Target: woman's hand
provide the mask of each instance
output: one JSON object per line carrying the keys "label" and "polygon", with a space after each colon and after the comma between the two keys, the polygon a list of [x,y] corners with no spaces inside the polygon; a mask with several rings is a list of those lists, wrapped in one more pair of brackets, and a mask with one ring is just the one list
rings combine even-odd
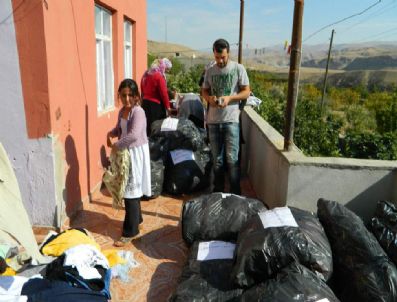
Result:
{"label": "woman's hand", "polygon": [[169,117],[174,116],[178,115],[177,114],[177,109],[168,108],[167,111],[167,113]]}
{"label": "woman's hand", "polygon": [[112,140],[113,136],[114,137],[111,133],[112,132],[108,132],[107,135],[107,146],[111,148],[115,145],[114,144]]}
{"label": "woman's hand", "polygon": [[107,146],[111,148],[113,144],[110,138],[111,137],[107,137]]}

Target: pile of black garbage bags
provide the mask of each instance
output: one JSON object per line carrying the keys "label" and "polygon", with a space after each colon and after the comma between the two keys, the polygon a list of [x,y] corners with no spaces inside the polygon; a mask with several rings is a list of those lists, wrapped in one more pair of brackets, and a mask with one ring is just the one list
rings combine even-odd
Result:
{"label": "pile of black garbage bags", "polygon": [[196,126],[191,120],[184,118],[168,118],[153,122],[151,126],[152,130],[149,141],[151,164],[152,197],[156,197],[163,192],[173,195],[179,195],[205,189],[209,186],[212,163],[209,146],[206,143],[206,131]]}
{"label": "pile of black garbage bags", "polygon": [[304,301],[311,302],[358,301],[397,301],[397,272],[394,261],[397,255],[397,209],[393,204],[386,202],[379,202],[375,215],[368,228],[356,214],[338,202],[319,199],[317,214],[292,207],[282,207],[269,210],[261,201],[231,194],[213,193],[187,201],[184,205],[181,219],[183,239],[191,249],[177,287],[168,301],[272,301],[287,302]]}

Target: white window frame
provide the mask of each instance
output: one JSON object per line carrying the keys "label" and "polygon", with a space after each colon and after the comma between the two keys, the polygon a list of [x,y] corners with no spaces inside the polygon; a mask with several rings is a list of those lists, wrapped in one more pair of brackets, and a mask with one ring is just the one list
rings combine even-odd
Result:
{"label": "white window frame", "polygon": [[[101,6],[96,4],[95,7],[95,18],[97,15],[97,9],[100,9],[100,32],[97,31],[97,25],[95,21],[96,52],[96,67],[97,89],[97,108],[99,112],[110,110],[114,108],[114,79],[113,56],[112,27],[112,13],[108,10]],[[109,25],[108,23],[109,34],[104,34],[104,14],[108,15]],[[109,46],[109,51],[105,54],[105,49],[106,45]]]}
{"label": "white window frame", "polygon": [[[124,74],[125,78],[133,78],[133,23],[125,18],[124,23]],[[127,28],[129,28],[129,41],[127,38]]]}

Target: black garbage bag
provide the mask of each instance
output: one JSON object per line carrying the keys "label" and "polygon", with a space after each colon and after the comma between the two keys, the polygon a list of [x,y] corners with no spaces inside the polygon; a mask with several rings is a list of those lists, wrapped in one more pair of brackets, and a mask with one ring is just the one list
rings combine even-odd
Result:
{"label": "black garbage bag", "polygon": [[202,135],[193,122],[188,119],[184,118],[179,118],[177,127],[175,131],[161,131],[161,127],[164,120],[158,120],[153,122],[151,127],[152,127],[150,138],[152,140],[158,141],[161,140],[163,147],[165,151],[171,151],[177,149],[185,149],[194,151],[202,149],[203,143]]}
{"label": "black garbage bag", "polygon": [[378,301],[387,302],[397,301],[397,272],[396,268],[385,253],[372,233],[367,230],[361,218],[341,204],[334,201],[319,199],[317,204],[318,208],[318,215],[331,244],[334,258],[334,274],[331,286],[338,297],[343,301],[366,301],[370,302]]}
{"label": "black garbage bag", "polygon": [[[243,227],[238,236],[236,254],[236,262],[232,273],[236,283],[244,287],[249,287],[256,283],[258,283],[274,277],[280,270],[294,261],[296,261],[305,266],[317,274],[318,276],[326,281],[331,277],[333,264],[331,248],[323,228],[315,215],[309,212],[300,209],[283,207],[263,212],[266,216],[262,221],[259,215],[253,216]],[[264,223],[269,223],[275,218],[277,219],[282,216],[283,217],[278,227],[268,227],[264,228]],[[287,217],[291,221],[295,221],[297,226],[293,226],[284,222]]]}
{"label": "black garbage bag", "polygon": [[151,160],[151,188],[152,194],[149,198],[155,198],[161,195],[163,187],[164,177],[164,166],[163,161],[161,158],[156,161],[155,160]]}
{"label": "black garbage bag", "polygon": [[149,138],[149,145],[150,155],[150,159],[154,161],[158,161],[160,159],[166,160],[167,151],[165,149],[165,144],[166,138],[164,137],[158,137],[155,139]]}
{"label": "black garbage bag", "polygon": [[[165,169],[164,186],[164,190],[168,193],[173,195],[188,194],[206,188],[210,185],[210,179],[212,163],[210,149],[205,147],[205,149],[194,152],[194,159],[190,160],[187,160],[174,164],[170,154],[168,158]],[[186,150],[184,151],[190,152],[190,150]],[[176,150],[170,151],[175,152]]]}
{"label": "black garbage bag", "polygon": [[315,302],[319,301],[338,302],[339,300],[325,282],[314,273],[302,265],[296,262],[293,262],[278,273],[274,279],[270,279],[245,291],[242,296],[241,302],[261,301],[282,302]]}
{"label": "black garbage bag", "polygon": [[201,261],[197,260],[199,246],[200,242],[197,241],[192,244],[188,260],[183,270],[176,290],[169,301],[176,302],[183,302],[187,301],[192,302],[205,302],[212,301],[216,302],[227,301],[239,301],[239,298],[243,290],[234,286],[230,278],[230,274],[233,264],[233,259],[217,259]]}
{"label": "black garbage bag", "polygon": [[184,240],[189,244],[197,240],[213,240],[236,241],[238,233],[246,221],[251,217],[260,211],[265,209],[264,205],[261,201],[232,194],[214,193],[204,195],[188,201],[184,204],[182,212],[182,235]]}
{"label": "black garbage bag", "polygon": [[370,223],[370,228],[373,233],[387,254],[394,263],[397,264],[397,207],[393,203],[386,201],[379,201],[376,209],[375,214]]}
{"label": "black garbage bag", "polygon": [[164,148],[164,141],[167,139],[163,137],[159,137],[156,139],[149,139],[149,144],[151,164],[151,187],[152,195],[143,197],[146,199],[150,199],[158,197],[162,192],[163,188],[164,176],[164,162],[166,158],[167,153]]}

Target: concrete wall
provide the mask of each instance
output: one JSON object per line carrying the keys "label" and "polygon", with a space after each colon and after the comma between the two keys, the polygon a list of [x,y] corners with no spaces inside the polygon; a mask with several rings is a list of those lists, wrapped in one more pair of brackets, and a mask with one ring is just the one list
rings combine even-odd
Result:
{"label": "concrete wall", "polygon": [[[54,168],[52,147],[53,141],[51,136],[44,135],[36,139],[29,139],[24,100],[21,80],[20,67],[14,23],[13,8],[11,0],[1,0],[0,5],[0,102],[1,106],[0,115],[0,139],[6,151],[13,166],[19,185],[23,202],[32,224],[51,225],[56,224],[55,205]],[[41,110],[42,126],[49,120],[45,110]],[[37,93],[36,97],[42,100],[46,98],[40,98]],[[41,91],[45,91],[45,84]],[[36,57],[32,53],[32,58]]]}
{"label": "concrete wall", "polygon": [[341,158],[306,157],[295,145],[291,152],[283,152],[283,137],[265,121],[251,108],[247,107],[243,113],[243,133],[246,143],[243,147],[242,168],[248,175],[251,183],[258,197],[271,207],[286,205],[294,206],[316,212],[318,198],[324,198],[341,202],[354,211],[366,220],[373,214],[377,200],[388,200],[397,203],[397,161],[365,160]]}

